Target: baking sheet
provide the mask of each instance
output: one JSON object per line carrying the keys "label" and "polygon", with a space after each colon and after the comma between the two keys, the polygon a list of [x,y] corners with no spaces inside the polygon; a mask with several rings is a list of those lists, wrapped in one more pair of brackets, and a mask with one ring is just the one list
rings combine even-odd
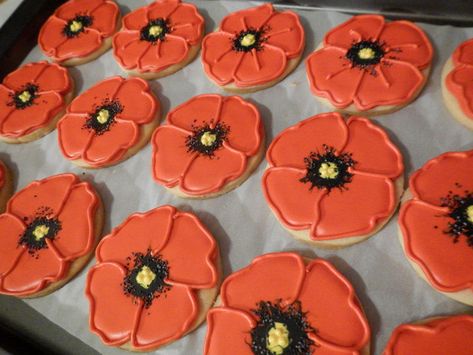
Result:
{"label": "baking sheet", "polygon": [[[245,266],[257,255],[277,251],[297,251],[306,256],[327,258],[352,282],[363,305],[372,330],[373,355],[381,353],[393,328],[399,324],[434,315],[462,312],[469,308],[436,293],[414,273],[404,256],[397,238],[396,217],[377,235],[363,243],[338,251],[319,250],[293,240],[275,219],[264,200],[260,184],[265,162],[261,164],[248,181],[234,191],[215,199],[190,201],[175,197],[153,181],[151,174],[151,149],[149,145],[129,160],[114,167],[94,171],[79,169],[61,156],[57,143],[57,133],[53,132],[38,141],[21,145],[0,145],[0,156],[14,171],[17,190],[34,180],[69,170],[94,183],[103,199],[106,210],[105,234],[134,212],[147,210],[169,203],[181,209],[196,213],[213,233],[220,246],[225,276]],[[441,66],[460,41],[473,37],[473,28],[459,28],[419,24],[434,43],[435,53],[432,74],[425,89],[416,101],[398,112],[377,118],[376,122],[385,128],[404,153],[407,174],[418,168],[427,160],[445,151],[473,149],[472,133],[453,120],[442,104],[440,81]],[[302,61],[297,69],[282,82],[267,90],[243,96],[256,103],[262,114],[269,142],[281,130],[305,118],[328,110],[310,94],[304,66]],[[127,352],[103,345],[98,337],[88,330],[88,315],[89,307],[84,291],[86,272],[96,261],[92,261],[77,277],[61,289],[46,297],[24,301],[29,305],[100,353],[107,354],[122,354]],[[198,59],[172,76],[150,82],[161,102],[164,113],[195,95],[205,93],[224,93],[207,79]],[[298,10],[306,31],[306,47],[304,58],[320,43],[325,32],[349,18],[348,15],[332,12]],[[82,92],[100,79],[123,73],[109,51],[96,61],[70,69],[78,90]],[[235,1],[194,1],[205,17],[207,32],[215,28],[223,17],[230,12],[252,6],[252,3]],[[206,327],[205,323],[191,334],[154,353],[158,354],[200,354],[202,350]],[[122,14],[150,2],[142,0],[129,1],[119,0]],[[36,47],[24,62],[46,59]]]}

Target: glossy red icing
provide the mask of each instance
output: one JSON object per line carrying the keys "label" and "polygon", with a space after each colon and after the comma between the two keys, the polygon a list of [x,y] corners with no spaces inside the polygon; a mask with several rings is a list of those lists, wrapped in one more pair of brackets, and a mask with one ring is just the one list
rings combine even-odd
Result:
{"label": "glossy red icing", "polygon": [[[346,121],[337,113],[324,113],[309,118],[285,130],[276,137],[268,148],[267,157],[269,166],[262,178],[262,185],[265,198],[281,222],[288,228],[294,230],[310,230],[310,237],[314,240],[327,240],[353,236],[365,235],[377,228],[378,223],[392,214],[397,205],[397,194],[394,181],[402,176],[404,168],[401,154],[382,129],[367,119],[353,116]],[[312,152],[324,152],[323,145],[333,147],[338,155],[350,152],[356,164],[348,170],[353,174],[352,181],[347,183],[343,188],[332,189],[329,194],[325,187],[320,189],[315,186],[311,191],[310,184],[304,184],[299,180],[306,176],[307,170],[304,159]]]}
{"label": "glossy red icing", "polygon": [[[144,213],[137,213],[130,216],[101,241],[96,250],[97,264],[88,272],[86,294],[90,302],[90,328],[108,345],[118,346],[128,343],[137,350],[144,351],[154,348],[181,337],[193,327],[196,317],[200,312],[197,294],[199,290],[217,287],[218,275],[216,266],[218,255],[217,245],[211,235],[193,214],[182,212],[171,206],[163,206]],[[169,277],[163,281],[172,286],[170,290],[153,300],[150,307],[145,310],[142,299],[124,295],[123,282],[132,253],[138,252],[146,254],[149,249],[153,255],[159,255],[169,263]]]}
{"label": "glossy red icing", "polygon": [[[408,21],[395,21],[386,23],[382,16],[374,15],[361,15],[354,17],[331,30],[325,35],[322,47],[311,54],[306,61],[307,74],[312,92],[316,95],[328,99],[332,105],[338,108],[344,108],[352,104],[359,110],[368,110],[378,106],[395,105],[401,105],[410,101],[424,83],[425,77],[422,71],[430,67],[433,54],[432,45],[422,30],[414,24]],[[380,62],[365,69],[353,66],[350,60],[345,57],[351,47],[356,43],[367,40],[372,41],[377,41],[382,44],[385,53]]]}
{"label": "glossy red icing", "polygon": [[413,197],[401,206],[399,217],[399,224],[403,235],[404,245],[407,256],[421,268],[433,287],[444,292],[454,292],[469,288],[473,291],[473,248],[469,247],[466,239],[462,235],[457,243],[453,243],[453,238],[444,232],[454,220],[448,216],[449,207],[442,207],[443,199],[450,195],[464,195],[466,191],[473,192],[473,150],[463,152],[449,152],[432,159],[410,177],[410,190]]}
{"label": "glossy red icing", "polygon": [[303,259],[296,253],[273,253],[258,257],[247,267],[229,276],[222,285],[220,297],[221,305],[210,310],[207,317],[208,325],[204,351],[204,355],[224,355],[228,354],[251,355],[251,331],[258,320],[253,311],[260,301],[271,302],[281,301],[283,305],[288,305],[300,300],[302,312],[306,312],[306,319],[316,331],[308,334],[315,343],[314,353],[345,355],[358,355],[365,346],[369,344],[370,329],[354,290],[350,283],[328,262],[322,259],[316,259],[305,265]]}
{"label": "glossy red icing", "polygon": [[[286,69],[289,60],[300,57],[305,45],[304,30],[296,13],[289,11],[275,11],[271,4],[267,3],[260,6],[235,12],[226,16],[221,22],[218,31],[208,34],[204,39],[202,45],[202,59],[205,71],[209,77],[219,85],[225,85],[233,83],[238,87],[247,87],[261,85],[275,80],[283,74]],[[249,30],[257,30],[262,32],[261,50],[253,49],[247,52],[233,50],[233,42],[240,33]]]}
{"label": "glossy red icing", "polygon": [[471,355],[473,347],[473,317],[469,315],[460,315],[456,316],[438,318],[431,320],[424,324],[406,324],[398,326],[394,331],[383,354],[386,355],[450,355]]}
{"label": "glossy red icing", "polygon": [[[138,9],[126,15],[123,19],[123,27],[114,37],[113,41],[114,55],[122,67],[128,70],[135,70],[141,73],[148,72],[160,72],[169,67],[178,64],[186,59],[192,46],[199,45],[204,33],[204,19],[193,4],[183,3],[179,0],[160,0]],[[162,19],[166,21],[169,30],[164,39],[152,42],[141,39],[141,31],[151,20]]]}
{"label": "glossy red icing", "polygon": [[[18,138],[29,134],[50,124],[52,119],[65,108],[64,96],[68,94],[72,91],[72,82],[66,69],[55,64],[51,64],[44,61],[24,65],[6,76],[0,86],[0,135],[10,138]],[[32,84],[37,86],[36,97],[32,100],[32,105],[22,108],[16,108],[14,101],[14,97],[24,91],[28,84]]]}
{"label": "glossy red icing", "polygon": [[[159,101],[154,97],[147,82],[138,78],[125,79],[117,76],[103,80],[78,96],[68,107],[66,113],[58,123],[58,138],[61,151],[66,158],[72,160],[81,159],[91,166],[100,167],[113,164],[121,159],[139,140],[142,134],[141,129],[143,125],[149,124],[155,119],[160,107]],[[99,134],[92,129],[85,126],[88,119],[97,112],[97,108],[108,102],[119,102],[123,110],[114,117],[114,121],[107,130]]]}
{"label": "glossy red icing", "polygon": [[[260,148],[264,134],[259,112],[254,105],[237,96],[223,96],[215,94],[198,95],[170,111],[167,117],[167,124],[157,128],[152,138],[153,148],[153,177],[159,183],[170,188],[177,186],[185,193],[191,195],[200,195],[219,191],[226,184],[240,177],[246,171],[248,159],[256,155]],[[229,129],[227,139],[220,148],[216,149],[213,157],[206,156],[197,152],[189,151],[186,145],[186,138],[193,135],[193,128],[208,124],[212,127],[219,123],[227,125]]]}
{"label": "glossy red icing", "polygon": [[457,47],[452,56],[454,68],[446,77],[446,86],[448,89],[455,97],[457,99],[462,110],[469,118],[473,119],[473,38],[464,42]]}
{"label": "glossy red icing", "polygon": [[[95,241],[95,231],[94,224],[97,209],[100,203],[98,196],[90,184],[80,181],[74,174],[61,174],[33,182],[18,192],[9,200],[6,212],[0,215],[0,233],[3,243],[0,253],[0,293],[18,296],[25,296],[39,292],[51,283],[61,280],[67,275],[71,262],[78,258],[91,252]],[[62,227],[54,239],[46,239],[47,247],[36,251],[34,255],[30,254],[28,248],[18,242],[28,226],[37,217],[44,214],[46,208],[48,212],[47,218],[58,218]]]}

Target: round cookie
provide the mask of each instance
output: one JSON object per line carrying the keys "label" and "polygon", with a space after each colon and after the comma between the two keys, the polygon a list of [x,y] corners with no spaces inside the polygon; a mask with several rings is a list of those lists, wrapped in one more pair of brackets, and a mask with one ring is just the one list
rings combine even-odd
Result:
{"label": "round cookie", "polygon": [[473,42],[473,38],[460,44],[447,61],[444,66],[442,72],[442,92],[445,104],[453,117],[465,126],[473,130]]}
{"label": "round cookie", "polygon": [[408,192],[404,196],[399,215],[400,239],[404,252],[415,271],[437,291],[453,299],[469,305],[473,305],[473,178],[473,150],[463,152],[449,152],[432,159],[410,177]]}
{"label": "round cookie", "polygon": [[218,247],[212,236],[194,214],[179,211],[171,206],[163,206],[144,213],[137,213],[130,216],[101,241],[96,250],[97,263],[88,273],[86,288],[86,294],[90,302],[90,329],[98,335],[106,345],[115,346],[134,351],[151,351],[179,339],[192,331],[202,323],[218,292],[221,276]]}
{"label": "round cookie", "polygon": [[429,318],[413,324],[404,324],[399,326],[394,330],[383,354],[388,355],[444,355],[448,354],[461,355],[471,355],[473,347],[473,316],[469,315],[457,315],[457,316]]}
{"label": "round cookie", "polygon": [[60,148],[63,155],[77,165],[86,168],[101,168],[113,165],[129,158],[147,144],[154,129],[159,123],[160,113],[160,104],[157,98],[153,95],[147,82],[139,78],[133,78],[125,79],[117,76],[103,80],[81,94],[68,106],[66,114],[58,121],[58,139]]}
{"label": "round cookie", "polygon": [[33,182],[15,194],[8,202],[6,212],[0,215],[0,234],[2,238],[2,247],[0,251],[0,293],[25,298],[44,296],[63,286],[83,268],[90,259],[101,234],[103,222],[103,210],[100,198],[91,185],[86,182],[81,182],[74,174],[60,174]]}
{"label": "round cookie", "polygon": [[64,112],[66,107],[73,98],[74,84],[67,70],[59,65],[42,61],[24,65],[6,76],[0,86],[0,140],[7,143],[26,143],[40,138],[56,128],[57,122]]}
{"label": "round cookie", "polygon": [[360,242],[373,235],[383,227],[396,210],[403,188],[403,176],[404,168],[402,155],[383,129],[366,118],[353,116],[346,120],[338,113],[324,113],[309,118],[281,132],[270,145],[267,152],[268,167],[263,176],[262,183],[264,195],[271,209],[279,221],[295,238],[319,247],[332,248],[341,248]]}
{"label": "round cookie", "polygon": [[235,12],[228,15],[221,21],[218,30],[207,35],[204,39],[202,45],[202,60],[205,72],[210,79],[220,87],[228,91],[241,93],[258,91],[272,86],[283,79],[296,68],[301,58],[305,44],[304,30],[296,13],[289,11],[276,11],[269,2],[260,6]]}
{"label": "round cookie", "polygon": [[322,259],[304,259],[295,253],[284,252],[267,254],[256,258],[250,265],[230,275],[222,284],[218,305],[210,310],[207,316],[207,331],[204,349],[204,355],[297,354],[353,354],[368,355],[370,351],[370,331],[368,322],[352,285],[329,262]]}
{"label": "round cookie", "polygon": [[403,107],[415,99],[425,85],[431,66],[433,54],[432,46],[424,31],[410,21],[399,21],[385,22],[384,16],[374,15],[360,15],[354,17],[329,31],[320,45],[306,60],[306,69],[311,90],[316,98],[333,109],[353,114],[376,115],[395,111]]}
{"label": "round cookie", "polygon": [[4,212],[8,200],[11,196],[13,191],[13,183],[11,173],[6,165],[0,160],[0,213]]}
{"label": "round cookie", "polygon": [[43,25],[39,33],[38,42],[39,46],[45,55],[49,57],[53,60],[65,66],[74,66],[83,64],[93,60],[100,56],[110,48],[112,44],[112,35],[120,28],[120,11],[118,5],[112,0],[69,0],[55,10],[55,11]]}
{"label": "round cookie", "polygon": [[170,75],[190,63],[198,53],[204,33],[204,19],[193,4],[183,3],[179,0],[159,0],[138,9],[124,16],[122,29],[113,37],[113,50],[115,58],[119,64],[128,74],[150,80]]}
{"label": "round cookie", "polygon": [[223,96],[215,94],[207,94],[194,97],[170,111],[167,116],[167,123],[157,128],[152,138],[153,150],[152,170],[155,181],[164,186],[180,197],[191,198],[208,198],[218,196],[235,188],[245,181],[256,168],[263,157],[264,147],[264,132],[258,109],[252,104],[237,96]]}

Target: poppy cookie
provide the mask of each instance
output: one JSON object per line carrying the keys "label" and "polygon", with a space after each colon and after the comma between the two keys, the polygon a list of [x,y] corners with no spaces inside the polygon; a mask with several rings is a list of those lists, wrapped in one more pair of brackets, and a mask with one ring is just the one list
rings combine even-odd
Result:
{"label": "poppy cookie", "polygon": [[11,174],[7,166],[0,160],[0,213],[4,212],[8,200],[11,196],[13,191],[13,183]]}
{"label": "poppy cookie", "polygon": [[25,298],[37,297],[47,295],[65,284],[87,264],[99,239],[103,223],[103,211],[100,198],[92,186],[86,182],[81,182],[74,174],[61,174],[33,182],[15,194],[8,202],[6,212],[0,215],[0,236],[2,240],[2,248],[0,248],[0,293]]}
{"label": "poppy cookie", "polygon": [[57,121],[64,113],[66,107],[72,99],[74,83],[66,69],[56,64],[52,64],[44,61],[24,65],[6,76],[0,86],[0,140],[9,143],[26,143],[40,138],[56,128]]}
{"label": "poppy cookie", "polygon": [[445,64],[442,73],[442,91],[445,105],[453,116],[457,120],[468,128],[473,130],[473,38],[459,45]]}
{"label": "poppy cookie", "polygon": [[150,351],[181,338],[202,323],[217,294],[221,276],[218,248],[212,236],[194,214],[182,212],[171,206],[163,206],[144,213],[137,213],[130,216],[101,241],[96,250],[97,263],[88,273],[86,288],[86,294],[90,302],[90,329],[99,336],[106,345],[119,347],[134,351]]}
{"label": "poppy cookie", "polygon": [[473,305],[473,150],[463,152],[453,152],[445,153],[429,161],[410,177],[409,188],[405,195],[399,215],[400,240],[405,253],[414,270],[437,291],[462,303]]}
{"label": "poppy cookie", "polygon": [[139,78],[133,78],[125,79],[117,76],[99,82],[77,97],[67,108],[66,114],[58,121],[58,137],[60,149],[63,155],[77,165],[86,168],[100,168],[116,164],[131,157],[147,144],[154,128],[159,124],[160,104],[157,98],[153,95],[147,82]]}
{"label": "poppy cookie", "polygon": [[138,9],[124,16],[122,29],[113,37],[113,47],[114,55],[119,64],[128,74],[141,77],[149,80],[166,76],[178,71],[192,61],[198,53],[204,33],[204,19],[193,4],[183,3],[179,0],[158,0],[147,6]]}
{"label": "poppy cookie", "polygon": [[383,129],[367,119],[353,116],[346,120],[338,113],[324,113],[309,118],[283,131],[273,140],[267,152],[268,167],[263,176],[262,183],[264,195],[272,211],[285,228],[296,238],[320,247],[335,248],[343,247],[360,242],[373,235],[383,227],[396,210],[403,188],[403,175],[404,169],[402,155]]}
{"label": "poppy cookie", "polygon": [[399,326],[394,330],[383,354],[388,355],[444,355],[448,354],[463,355],[471,355],[473,347],[473,317],[469,315],[460,315],[448,317],[437,317],[423,320],[414,324],[404,324]]}
{"label": "poppy cookie", "polygon": [[222,284],[218,305],[210,310],[207,317],[207,331],[204,350],[204,355],[300,354],[369,354],[370,344],[370,329],[360,303],[351,284],[328,262],[322,259],[304,259],[297,254],[285,252],[268,254],[255,258],[250,265],[230,275]]}
{"label": "poppy cookie", "polygon": [[39,46],[44,54],[56,62],[66,66],[73,66],[83,64],[93,60],[101,55],[111,47],[112,43],[112,36],[118,29],[120,25],[120,11],[118,5],[112,0],[69,0],[55,10],[55,11],[43,25],[39,33],[38,42]]}
{"label": "poppy cookie", "polygon": [[296,68],[301,58],[305,43],[304,30],[296,13],[289,11],[276,11],[271,4],[267,3],[260,6],[235,12],[228,15],[222,20],[217,31],[209,34],[204,38],[202,45],[202,60],[205,72],[210,79],[223,89],[234,92],[253,92],[270,87],[283,79]]}
{"label": "poppy cookie", "polygon": [[360,15],[352,18],[328,32],[319,46],[306,60],[306,68],[311,91],[318,99],[333,109],[353,114],[360,113],[375,115],[395,111],[406,105],[415,99],[425,84],[430,70],[433,53],[432,45],[423,30],[410,21],[399,21],[385,22],[384,17],[376,15]]}
{"label": "poppy cookie", "polygon": [[167,116],[167,123],[157,128],[152,138],[153,150],[152,168],[154,180],[179,196],[190,198],[205,198],[214,197],[225,193],[235,188],[245,181],[256,168],[263,157],[264,147],[264,134],[263,127],[258,110],[254,105],[237,96],[223,96],[215,94],[208,94],[194,97],[169,112]]}

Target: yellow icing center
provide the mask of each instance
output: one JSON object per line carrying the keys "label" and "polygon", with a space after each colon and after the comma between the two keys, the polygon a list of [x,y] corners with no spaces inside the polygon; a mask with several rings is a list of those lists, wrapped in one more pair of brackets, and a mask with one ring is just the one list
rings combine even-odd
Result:
{"label": "yellow icing center", "polygon": [[18,96],[20,100],[24,103],[28,102],[31,98],[31,94],[27,91],[24,91]]}
{"label": "yellow icing center", "polygon": [[473,205],[471,205],[467,207],[466,212],[467,218],[469,222],[473,223]]}
{"label": "yellow icing center", "polygon": [[242,39],[241,37],[240,44],[243,46],[247,47],[252,45],[256,42],[256,38],[254,34],[248,33],[250,34],[246,34]]}
{"label": "yellow icing center", "polygon": [[101,110],[100,110],[97,116],[97,121],[102,124],[106,123],[109,119],[110,118],[110,114],[108,110],[104,109],[103,109]]}
{"label": "yellow icing center", "polygon": [[328,179],[335,179],[338,175],[339,172],[336,164],[331,162],[327,162],[329,163],[322,163],[319,169],[319,174],[321,178]]}
{"label": "yellow icing center", "polygon": [[210,146],[215,142],[217,137],[216,134],[212,134],[212,133],[208,131],[203,133],[200,140],[204,146]]}
{"label": "yellow icing center", "polygon": [[146,289],[147,289],[156,277],[156,274],[147,266],[143,266],[140,271],[137,275],[136,278],[136,282],[142,287]]}
{"label": "yellow icing center", "polygon": [[49,227],[45,225],[37,225],[32,233],[37,241],[38,241],[43,238],[47,235],[49,231]]}
{"label": "yellow icing center", "polygon": [[77,32],[81,30],[83,26],[82,22],[74,20],[70,25],[70,31],[73,32]]}
{"label": "yellow icing center", "polygon": [[366,47],[367,48],[362,48],[362,49],[358,51],[358,57],[361,59],[367,60],[368,59],[372,59],[374,58],[376,54],[374,50],[372,48]]}
{"label": "yellow icing center", "polygon": [[279,355],[283,354],[284,350],[288,347],[290,342],[289,337],[289,332],[285,324],[279,322],[275,322],[274,326],[269,330],[266,341],[266,348],[273,354]]}
{"label": "yellow icing center", "polygon": [[163,28],[161,26],[157,25],[154,25],[149,28],[149,35],[155,37],[159,36],[163,31]]}

